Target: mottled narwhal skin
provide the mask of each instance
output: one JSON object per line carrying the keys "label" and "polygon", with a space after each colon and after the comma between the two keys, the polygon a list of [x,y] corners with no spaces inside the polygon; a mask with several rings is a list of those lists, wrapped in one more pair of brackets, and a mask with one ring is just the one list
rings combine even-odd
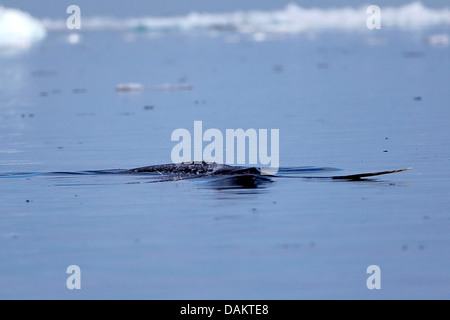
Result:
{"label": "mottled narwhal skin", "polygon": [[208,183],[216,189],[257,188],[270,181],[270,179],[263,177],[260,170],[254,167],[233,166],[215,163],[201,162],[185,162],[187,163],[155,165],[127,170],[123,173],[134,174],[148,174],[154,177],[157,176],[158,181],[173,181],[209,177],[219,178]]}
{"label": "mottled narwhal skin", "polygon": [[187,163],[157,165],[138,168],[127,170],[126,173],[151,173],[173,175],[203,176],[216,175],[224,175],[245,174],[260,175],[261,173],[259,169],[252,167],[247,167],[233,166],[215,163],[201,162],[185,162]]}

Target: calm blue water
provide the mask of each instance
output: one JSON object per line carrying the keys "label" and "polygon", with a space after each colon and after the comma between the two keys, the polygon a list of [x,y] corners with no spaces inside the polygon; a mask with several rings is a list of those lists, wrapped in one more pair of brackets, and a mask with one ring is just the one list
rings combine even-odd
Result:
{"label": "calm blue water", "polygon": [[[427,36],[449,30],[404,31],[380,30],[361,34],[330,32],[311,37],[306,35],[286,36],[271,41],[255,42],[247,37],[224,33],[214,37],[198,34],[155,37],[104,32],[81,33],[81,43],[74,45],[67,42],[67,33],[50,33],[46,40],[20,55],[0,56],[0,174],[11,173],[123,169],[170,162],[172,131],[178,128],[193,130],[194,120],[202,120],[205,128],[280,128],[280,166],[321,166],[342,168],[352,173],[413,167],[412,171],[386,176],[371,182],[350,182],[280,179],[256,189],[222,190],[198,180],[148,184],[143,176],[93,175],[0,176],[0,298],[26,298],[272,299],[346,299],[449,298],[450,164],[450,89],[450,48],[431,46],[422,41]],[[167,83],[192,85],[192,90],[172,91],[115,92],[116,84],[134,82],[150,86]],[[66,288],[66,267],[75,264],[82,269],[82,290],[72,292]],[[382,290],[369,291],[366,286],[366,267],[375,264],[382,270]]]}

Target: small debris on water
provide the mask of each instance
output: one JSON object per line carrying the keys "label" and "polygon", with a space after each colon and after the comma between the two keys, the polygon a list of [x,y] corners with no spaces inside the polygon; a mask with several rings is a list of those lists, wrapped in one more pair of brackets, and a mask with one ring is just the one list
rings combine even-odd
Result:
{"label": "small debris on water", "polygon": [[272,69],[275,73],[279,73],[283,72],[284,68],[283,65],[277,64],[278,65],[274,65]]}
{"label": "small debris on water", "polygon": [[281,245],[281,248],[284,249],[300,249],[302,248],[302,244],[298,243],[285,243]]}
{"label": "small debris on water", "polygon": [[37,70],[39,71],[35,71],[31,72],[31,76],[36,77],[49,77],[56,76],[57,74],[57,72],[55,71]]}
{"label": "small debris on water", "polygon": [[416,51],[407,51],[402,53],[404,58],[420,58],[425,56],[424,52]]}

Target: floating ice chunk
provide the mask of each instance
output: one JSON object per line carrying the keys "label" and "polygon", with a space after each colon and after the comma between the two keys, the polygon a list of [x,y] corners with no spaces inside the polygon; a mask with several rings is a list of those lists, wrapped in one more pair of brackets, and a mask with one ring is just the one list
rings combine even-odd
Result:
{"label": "floating ice chunk", "polygon": [[72,33],[67,36],[67,42],[71,44],[79,44],[81,41],[81,35],[77,33]]}
{"label": "floating ice chunk", "polygon": [[256,32],[258,33],[253,34],[253,40],[256,42],[261,42],[265,41],[267,37],[265,33],[261,32]]}
{"label": "floating ice chunk", "polygon": [[193,89],[193,87],[191,85],[187,84],[174,84],[164,83],[166,84],[156,85],[150,86],[149,89],[155,91],[188,91]]}
{"label": "floating ice chunk", "polygon": [[118,84],[116,87],[116,91],[120,92],[141,91],[145,90],[145,89],[153,91],[188,91],[193,89],[192,85],[186,84],[171,84],[167,83],[158,85],[146,86],[143,85],[139,83],[125,83],[123,84]]}
{"label": "floating ice chunk", "polygon": [[122,92],[135,91],[143,91],[145,86],[139,83],[126,83],[124,84],[118,84],[116,87],[116,91]]}
{"label": "floating ice chunk", "polygon": [[437,35],[433,35],[426,38],[426,42],[431,45],[438,46],[446,46],[450,45],[450,38],[448,34],[435,34]]}
{"label": "floating ice chunk", "polygon": [[0,6],[0,48],[28,48],[35,42],[42,40],[46,37],[46,30],[40,21],[37,20],[27,13],[16,9],[11,9]]}

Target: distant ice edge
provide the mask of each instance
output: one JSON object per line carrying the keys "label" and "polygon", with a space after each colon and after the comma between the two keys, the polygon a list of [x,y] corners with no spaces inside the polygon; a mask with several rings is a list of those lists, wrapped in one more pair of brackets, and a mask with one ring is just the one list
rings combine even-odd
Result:
{"label": "distant ice edge", "polygon": [[[156,32],[161,33],[203,31],[201,30],[232,31],[243,33],[254,33],[258,32],[273,33],[284,33],[288,34],[324,30],[366,30],[366,20],[371,15],[366,12],[368,5],[364,5],[357,8],[348,7],[338,8],[303,8],[292,2],[281,10],[269,11],[240,11],[229,13],[204,13],[192,12],[184,16],[172,17],[113,18],[101,17],[83,18],[82,30],[110,30]],[[381,7],[382,27],[387,28],[393,28],[410,29],[437,26],[450,26],[450,8],[434,9],[428,8],[420,2],[413,2],[399,7],[385,6]],[[54,20],[46,19],[42,22],[48,30],[59,31],[66,28],[66,22],[62,20]]]}
{"label": "distant ice edge", "polygon": [[[366,30],[367,10],[368,4],[357,8],[348,7],[338,8],[303,8],[293,2],[283,9],[271,11],[240,11],[228,13],[201,13],[193,12],[184,16],[172,17],[113,18],[103,17],[83,17],[82,24],[82,31],[103,30],[109,30],[158,33],[187,33],[195,31],[213,30],[216,32],[231,31],[239,33],[260,34],[268,33],[291,34],[313,31],[330,30]],[[30,14],[17,9],[11,9],[0,6],[0,48],[27,48],[46,37],[47,31],[67,31],[66,17],[57,20],[47,19],[40,20],[33,18]],[[381,18],[382,28],[392,28],[411,29],[438,26],[450,26],[450,8],[435,9],[427,8],[420,2],[414,2],[400,7],[381,7]]]}

